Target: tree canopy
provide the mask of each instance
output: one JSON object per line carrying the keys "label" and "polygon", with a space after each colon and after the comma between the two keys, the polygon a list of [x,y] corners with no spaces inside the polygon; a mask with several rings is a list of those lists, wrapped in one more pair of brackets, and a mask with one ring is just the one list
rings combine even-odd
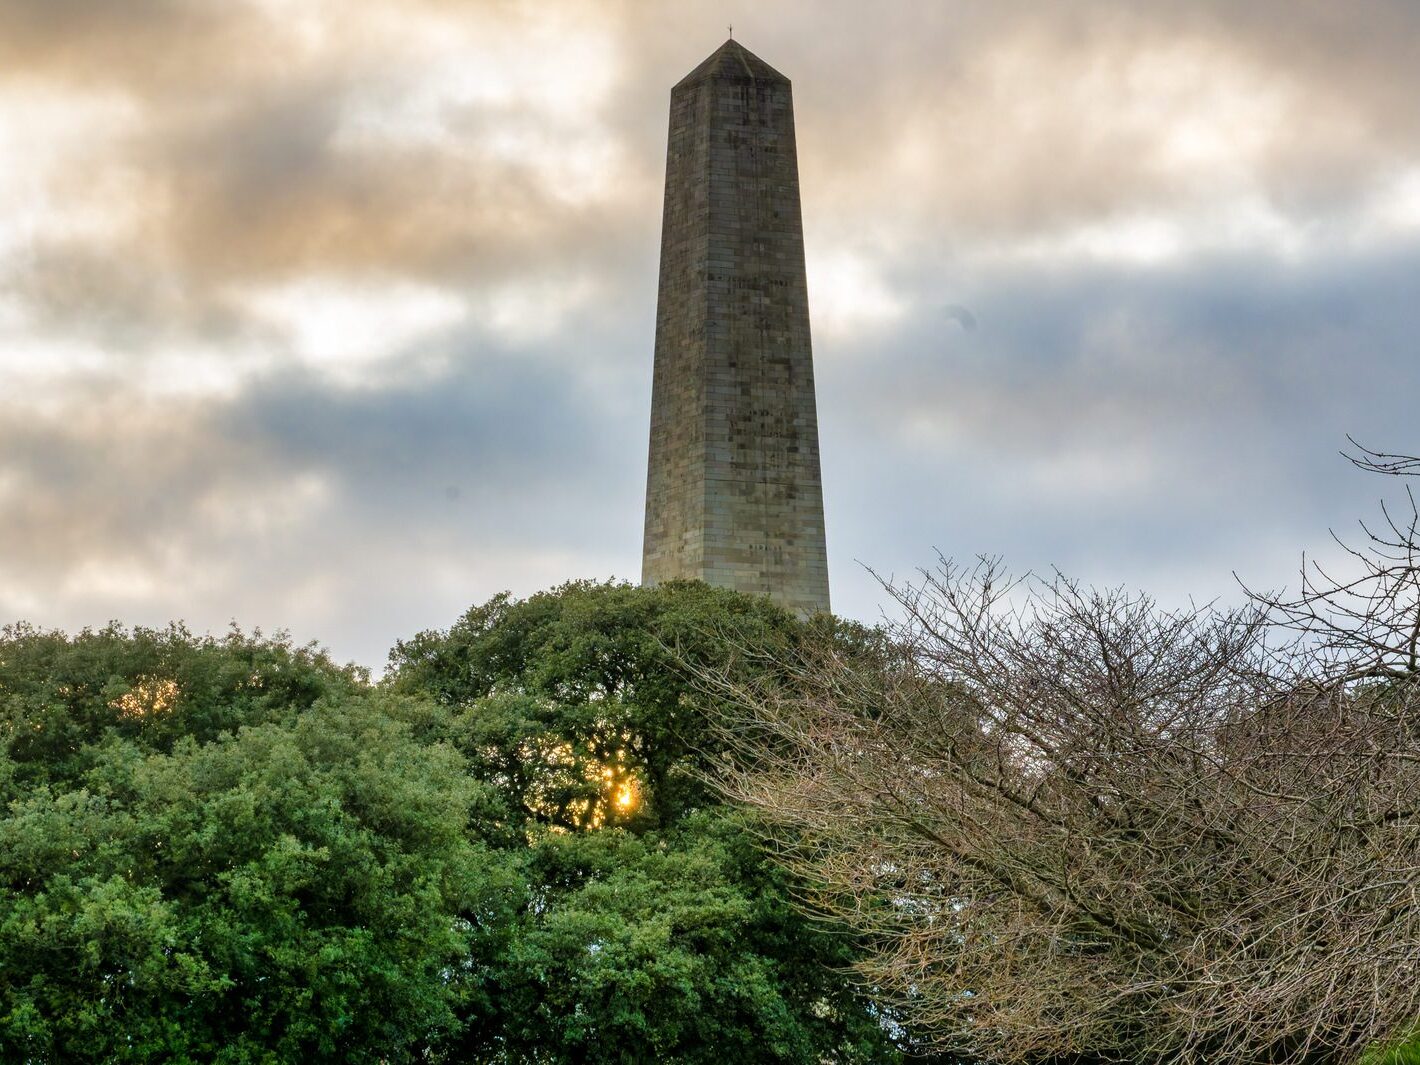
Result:
{"label": "tree canopy", "polygon": [[713,780],[722,746],[711,727],[697,671],[730,668],[745,647],[790,646],[804,635],[801,623],[768,602],[690,582],[648,588],[575,582],[519,602],[501,596],[472,609],[445,633],[425,633],[397,646],[391,657],[391,688],[407,694],[427,693],[454,711],[449,732],[474,777],[505,799],[507,845],[522,848],[532,905],[521,912],[497,986],[503,1022],[495,1031],[467,1035],[509,1061],[890,1061],[898,1055],[883,1020],[846,975],[856,951],[851,936],[815,923],[794,907],[791,877],[764,856],[743,816],[725,804]]}
{"label": "tree canopy", "polygon": [[8,807],[0,828],[0,1050],[7,1059],[31,1061],[252,1061],[399,1059],[458,1025],[467,1005],[464,972],[496,949],[498,930],[522,889],[510,865],[478,839],[476,815],[488,798],[452,748],[419,738],[423,709],[405,698],[370,690],[359,675],[313,652],[258,638],[196,639],[185,632],[109,629],[68,638],[26,629],[7,629],[0,645],[0,794]]}
{"label": "tree canopy", "polygon": [[854,937],[810,920],[794,904],[793,878],[764,855],[745,815],[725,804],[713,782],[721,754],[694,671],[728,668],[746,646],[793,645],[804,626],[767,602],[691,584],[645,589],[613,584],[573,584],[519,602],[503,595],[472,609],[446,632],[423,633],[396,647],[384,682],[282,639],[112,627],[71,636],[12,626],[0,635],[0,1058],[32,1062],[123,1061],[886,1062],[899,1058],[891,1023],[845,976],[857,950]]}
{"label": "tree canopy", "polygon": [[1263,597],[1243,611],[1161,611],[1147,599],[1054,582],[1025,597],[992,566],[942,571],[898,592],[907,621],[895,630],[868,630],[823,616],[805,623],[768,602],[705,586],[574,583],[522,600],[497,595],[453,623],[397,644],[381,682],[281,638],[112,627],[69,636],[18,626],[0,632],[0,1058],[30,1062],[275,1061],[892,1063],[909,1057],[1057,1065],[1176,1061],[1345,1065],[1376,1041],[1409,1036],[1420,1004],[1417,778],[1419,520],[1392,524],[1358,581],[1309,580],[1299,598]]}
{"label": "tree canopy", "polygon": [[1343,1065],[1416,1032],[1420,995],[1420,511],[1411,505],[1387,511],[1342,573],[1307,566],[1297,595],[1258,595],[1241,609],[1164,609],[1143,595],[1085,589],[1064,579],[1013,582],[993,559],[964,569],[950,563],[892,591],[904,610],[887,652],[846,653],[842,641],[807,642],[757,681],[726,677],[724,735],[741,755],[728,789],[766,818],[781,855],[811,889],[814,906],[863,935],[862,972],[935,1046],[997,1063],[1080,1062]]}

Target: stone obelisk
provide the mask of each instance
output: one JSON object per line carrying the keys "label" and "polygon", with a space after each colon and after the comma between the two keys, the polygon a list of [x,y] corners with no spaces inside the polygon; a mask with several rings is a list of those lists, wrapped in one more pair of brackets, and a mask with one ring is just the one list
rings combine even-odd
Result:
{"label": "stone obelisk", "polygon": [[768,597],[803,614],[830,609],[819,453],[791,87],[789,80],[731,39],[672,89],[660,266],[642,583],[686,578]]}

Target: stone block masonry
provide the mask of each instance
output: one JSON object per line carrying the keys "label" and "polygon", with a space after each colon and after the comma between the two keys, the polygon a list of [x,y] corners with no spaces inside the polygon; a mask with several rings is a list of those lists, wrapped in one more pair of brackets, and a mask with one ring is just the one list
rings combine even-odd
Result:
{"label": "stone block masonry", "polygon": [[805,615],[830,608],[819,452],[791,87],[788,79],[731,39],[672,89],[657,315],[642,583],[685,577],[769,597]]}

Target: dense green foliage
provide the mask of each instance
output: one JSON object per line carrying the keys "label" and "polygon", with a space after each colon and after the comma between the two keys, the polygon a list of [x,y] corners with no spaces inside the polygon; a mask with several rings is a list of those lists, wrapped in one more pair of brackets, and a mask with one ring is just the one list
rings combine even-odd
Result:
{"label": "dense green foliage", "polygon": [[[714,800],[697,771],[714,749],[713,737],[700,703],[692,697],[691,669],[718,666],[741,646],[756,647],[795,637],[799,623],[769,602],[698,584],[674,584],[650,590],[623,585],[573,583],[516,603],[502,595],[469,611],[446,633],[425,633],[398,645],[391,657],[396,689],[435,697],[441,704],[479,710],[467,716],[465,749],[479,774],[517,801],[520,818],[573,829],[606,819],[632,821],[641,826],[672,822],[684,812]],[[647,793],[631,818],[618,818],[601,783],[584,778],[623,758]]]}
{"label": "dense green foliage", "polygon": [[841,974],[852,959],[852,942],[809,922],[790,905],[791,889],[780,871],[760,853],[738,814],[721,804],[704,778],[715,764],[716,746],[689,670],[722,664],[741,647],[797,639],[800,623],[769,603],[691,583],[648,589],[612,585],[571,584],[519,603],[500,597],[470,611],[447,633],[427,633],[399,646],[391,656],[393,689],[408,694],[428,693],[457,710],[452,732],[474,775],[508,801],[506,836],[521,841],[533,905],[521,912],[504,965],[495,978],[501,1022],[484,1046],[513,1061],[885,1061],[897,1057],[880,1024]]}
{"label": "dense green foliage", "polygon": [[197,638],[178,628],[61,635],[14,627],[0,637],[0,1060],[63,1061],[889,1061],[898,1056],[877,1017],[842,978],[853,943],[800,917],[784,874],[762,856],[740,815],[718,802],[705,778],[717,755],[684,664],[719,665],[741,643],[796,639],[800,623],[765,603],[695,585],[653,589],[576,584],[517,603],[502,596],[472,610],[447,633],[425,633],[395,648],[389,680],[379,685],[313,651],[258,637]]}
{"label": "dense green foliage", "polygon": [[453,750],[416,739],[417,705],[367,688],[358,676],[308,652],[254,639],[196,640],[185,633],[107,630],[73,638],[10,629],[0,645],[0,788],[7,806],[0,841],[0,1057],[34,1061],[246,1061],[396,1057],[457,1024],[462,988],[448,973],[493,949],[489,931],[516,881],[474,836],[469,819],[484,797]]}
{"label": "dense green foliage", "polygon": [[1420,1036],[1396,1046],[1375,1050],[1367,1054],[1361,1065],[1420,1065]]}

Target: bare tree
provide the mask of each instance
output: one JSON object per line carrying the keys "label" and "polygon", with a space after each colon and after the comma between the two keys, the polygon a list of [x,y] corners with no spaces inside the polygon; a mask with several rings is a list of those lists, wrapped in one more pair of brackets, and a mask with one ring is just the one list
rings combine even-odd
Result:
{"label": "bare tree", "polygon": [[945,561],[914,584],[890,586],[907,619],[880,638],[825,636],[791,658],[776,682],[713,678],[737,708],[721,724],[736,753],[724,787],[762,814],[769,841],[802,876],[808,905],[860,931],[871,946],[860,975],[895,1001],[930,1046],[995,1062],[1354,1062],[1368,1045],[1407,1033],[1420,1017],[1420,679],[1416,666],[1417,521],[1389,521],[1367,550],[1354,552],[1362,577],[1332,579],[1312,568],[1299,597],[1263,596],[1241,610],[1163,610],[1145,597],[1085,590],[1066,580],[1011,582],[993,560],[963,571]]}
{"label": "bare tree", "polygon": [[[1263,606],[1274,620],[1298,637],[1290,649],[1303,651],[1304,666],[1321,672],[1332,684],[1366,680],[1413,680],[1420,672],[1420,512],[1413,492],[1407,484],[1404,505],[1382,504],[1380,524],[1360,523],[1365,541],[1357,548],[1336,537],[1350,572],[1340,576],[1315,561],[1303,561],[1299,594],[1295,597],[1253,593],[1253,600]],[[1357,445],[1357,453],[1347,456],[1355,466],[1368,472],[1401,477],[1420,476],[1420,458],[1375,451]]]}

